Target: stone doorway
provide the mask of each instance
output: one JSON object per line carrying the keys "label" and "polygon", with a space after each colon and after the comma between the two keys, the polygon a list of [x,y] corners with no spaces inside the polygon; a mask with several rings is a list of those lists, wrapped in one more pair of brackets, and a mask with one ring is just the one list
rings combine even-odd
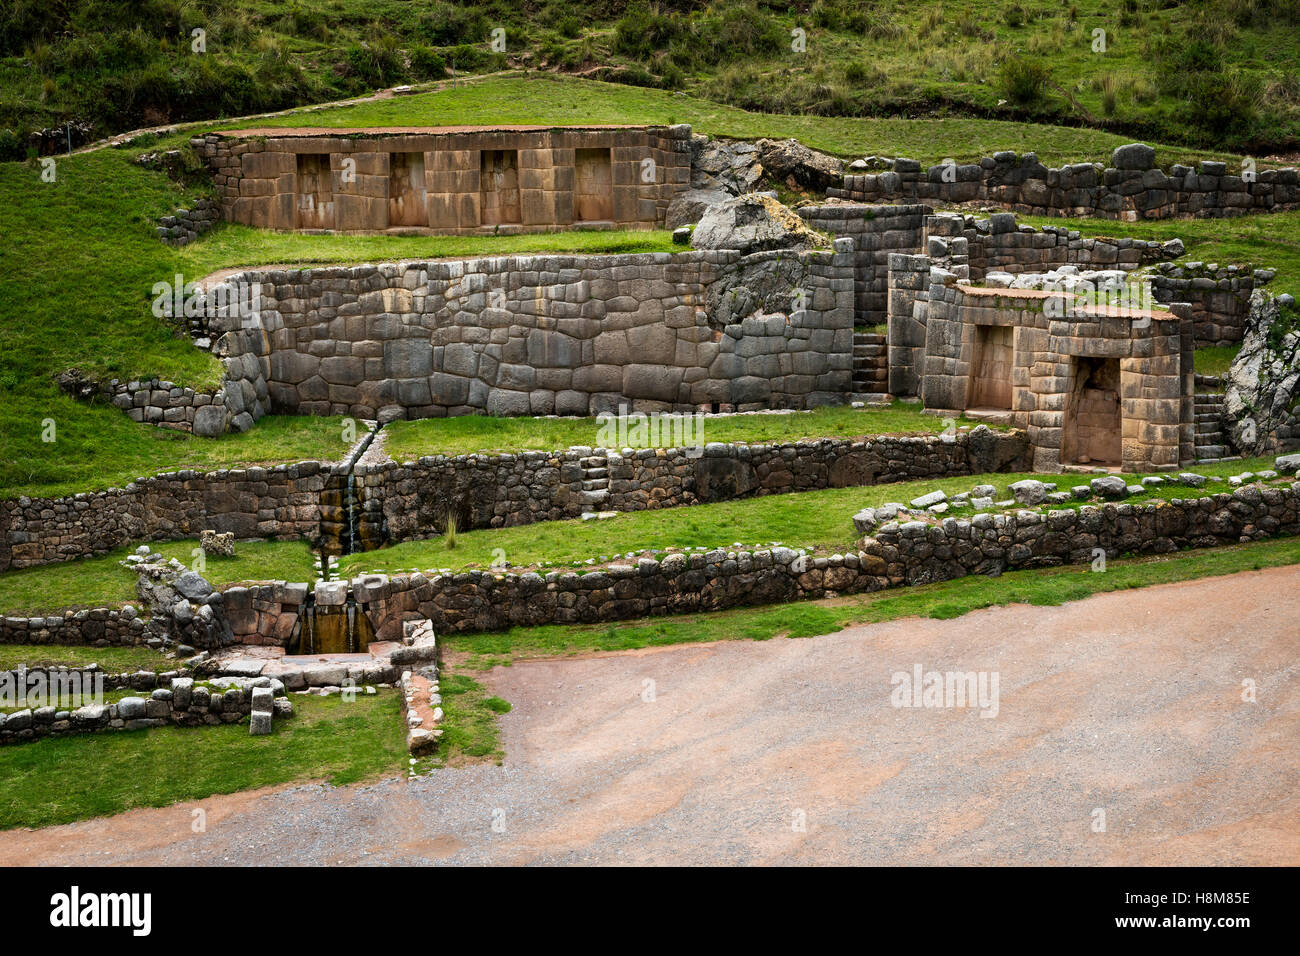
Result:
{"label": "stone doorway", "polygon": [[427,213],[424,154],[420,152],[401,153],[394,152],[390,156],[389,197],[389,227],[424,226],[428,223]]}
{"label": "stone doorway", "polygon": [[296,224],[298,229],[333,229],[335,224],[335,214],[330,154],[305,154],[297,154],[296,183]]}
{"label": "stone doorway", "polygon": [[974,326],[974,345],[970,387],[967,406],[972,409],[1007,410],[1012,409],[1012,394],[1011,373],[1014,357],[1013,326]]}
{"label": "stone doorway", "polygon": [[1075,357],[1071,359],[1071,389],[1066,405],[1061,459],[1064,464],[1080,464],[1119,467],[1122,463],[1122,417],[1120,401],[1120,372],[1118,359]]}
{"label": "stone doorway", "polygon": [[575,149],[574,220],[580,222],[612,221],[614,217],[613,208],[613,191],[611,149]]}
{"label": "stone doorway", "polygon": [[518,150],[483,150],[482,154],[480,188],[481,210],[481,224],[489,226],[507,224],[517,224],[521,222],[521,208],[518,169]]}

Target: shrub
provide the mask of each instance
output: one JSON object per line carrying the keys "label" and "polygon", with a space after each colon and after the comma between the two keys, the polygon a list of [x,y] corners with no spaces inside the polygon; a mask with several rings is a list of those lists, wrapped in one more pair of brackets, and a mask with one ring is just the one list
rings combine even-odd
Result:
{"label": "shrub", "polygon": [[1009,27],[1014,28],[1018,28],[1024,25],[1026,17],[1024,9],[1017,4],[1013,4],[1004,11],[1003,18],[1004,23]]}
{"label": "shrub", "polygon": [[1016,57],[1005,60],[1000,69],[999,76],[1001,87],[1007,98],[1018,105],[1027,106],[1036,104],[1042,101],[1044,94],[1044,87],[1050,76],[1049,70],[1041,63]]}
{"label": "shrub", "polygon": [[441,79],[447,75],[447,68],[443,57],[436,51],[426,46],[417,44],[411,47],[408,52],[411,70],[416,77],[425,80]]}

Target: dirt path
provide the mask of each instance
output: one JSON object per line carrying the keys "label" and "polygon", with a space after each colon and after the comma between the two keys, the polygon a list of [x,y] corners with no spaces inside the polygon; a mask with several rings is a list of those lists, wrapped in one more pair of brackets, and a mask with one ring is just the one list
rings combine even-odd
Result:
{"label": "dirt path", "polygon": [[[1300,566],[1097,596],[1058,608],[1012,607],[980,611],[952,621],[904,620],[811,639],[720,643],[519,664],[493,672],[491,687],[516,706],[502,721],[507,765],[440,771],[411,783],[393,780],[335,790],[313,785],[225,797],[40,831],[0,833],[0,861],[11,863],[628,863],[1300,864],[1300,621],[1295,612]],[[988,720],[972,709],[906,709],[890,706],[891,674],[925,669],[997,672],[998,715]],[[207,833],[190,832],[194,806],[208,809]],[[1241,701],[1243,678],[1256,681],[1257,703]],[[1092,832],[1098,809],[1105,810],[1106,832]]]}

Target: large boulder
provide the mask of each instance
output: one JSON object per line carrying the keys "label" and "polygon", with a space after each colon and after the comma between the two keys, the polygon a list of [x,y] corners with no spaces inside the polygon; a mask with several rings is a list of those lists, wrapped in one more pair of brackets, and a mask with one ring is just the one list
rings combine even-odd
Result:
{"label": "large boulder", "polygon": [[842,160],[811,149],[793,139],[783,140],[763,140],[758,141],[762,166],[769,175],[790,185],[813,189],[824,192],[828,187],[837,186],[843,182],[844,164]]}
{"label": "large boulder", "polygon": [[1275,298],[1264,290],[1255,290],[1252,295],[1241,349],[1225,376],[1224,425],[1235,448],[1248,457],[1265,454],[1273,445],[1275,429],[1289,418],[1291,406],[1300,395],[1300,314],[1288,296]]}
{"label": "large boulder", "polygon": [[731,198],[732,194],[722,189],[691,189],[677,195],[669,204],[666,216],[666,226],[671,230],[699,222],[707,209]]}
{"label": "large boulder", "polygon": [[748,194],[727,200],[706,210],[691,237],[691,245],[698,249],[734,249],[746,253],[784,249],[830,248],[830,240],[808,227],[798,215],[775,199],[759,194]]}
{"label": "large boulder", "polygon": [[762,178],[763,168],[759,160],[759,148],[749,143],[714,140],[698,134],[691,139],[691,188],[698,190],[721,190],[733,196],[751,192]]}
{"label": "large boulder", "polygon": [[1150,146],[1139,142],[1118,147],[1112,153],[1112,163],[1114,168],[1122,170],[1146,170],[1154,167],[1155,150]]}

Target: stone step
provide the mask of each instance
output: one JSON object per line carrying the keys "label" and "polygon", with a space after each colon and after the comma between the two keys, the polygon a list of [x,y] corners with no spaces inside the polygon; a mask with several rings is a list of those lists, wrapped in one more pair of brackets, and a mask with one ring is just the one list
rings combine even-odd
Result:
{"label": "stone step", "polygon": [[855,332],[853,339],[854,345],[883,345],[886,341],[886,336],[879,333],[863,333]]}
{"label": "stone step", "polygon": [[1229,450],[1226,445],[1198,445],[1195,446],[1195,454],[1199,460],[1211,459],[1216,460],[1223,460]]}
{"label": "stone step", "polygon": [[871,357],[880,357],[885,355],[887,349],[882,345],[863,345],[855,344],[853,351],[854,358]]}
{"label": "stone step", "polygon": [[608,476],[608,469],[604,467],[591,467],[584,470],[586,477],[590,479],[605,478]]}
{"label": "stone step", "polygon": [[598,490],[585,490],[581,492],[581,499],[584,504],[595,505],[603,503],[608,500],[610,494],[607,489],[602,489]]}
{"label": "stone step", "polygon": [[582,491],[594,491],[608,488],[608,478],[600,478],[592,480],[584,480],[582,483]]}

